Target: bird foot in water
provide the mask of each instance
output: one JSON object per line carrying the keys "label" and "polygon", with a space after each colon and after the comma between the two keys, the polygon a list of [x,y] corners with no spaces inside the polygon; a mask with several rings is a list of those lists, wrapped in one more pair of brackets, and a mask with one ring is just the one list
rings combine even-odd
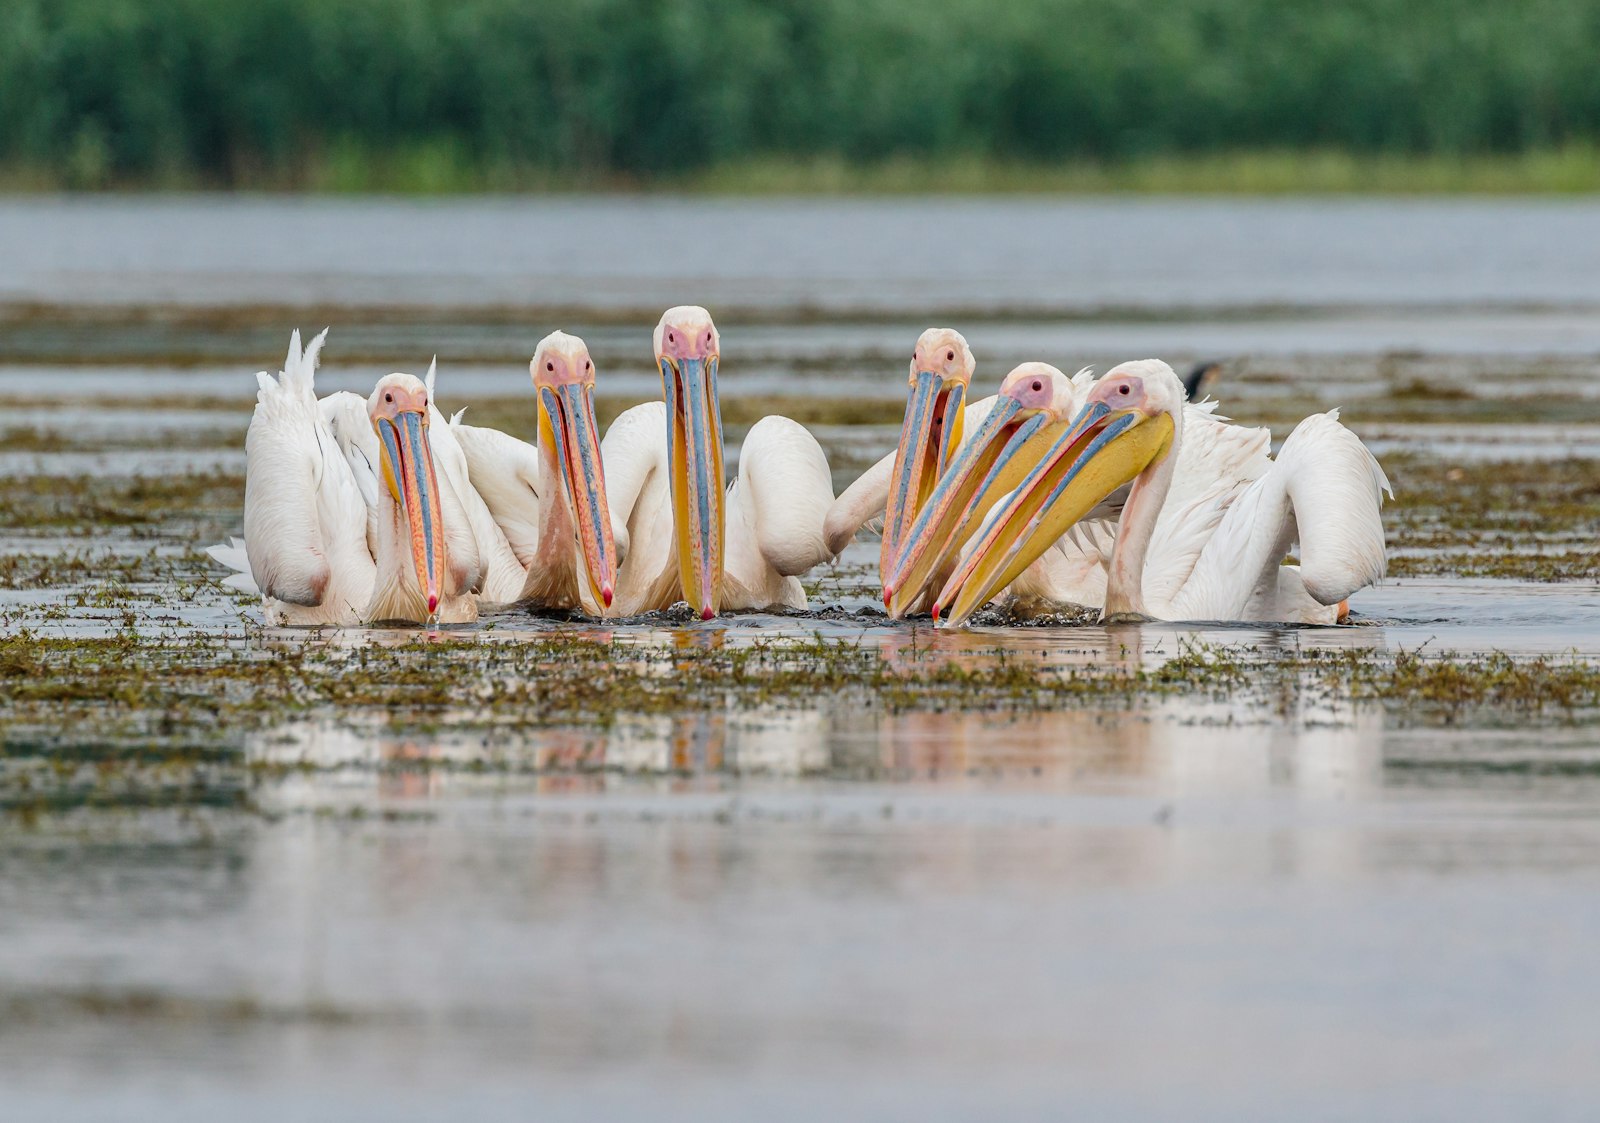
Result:
{"label": "bird foot in water", "polygon": [[1131,612],[1120,612],[1102,616],[1100,623],[1104,625],[1119,624],[1130,624],[1150,622],[1154,619],[1146,614]]}

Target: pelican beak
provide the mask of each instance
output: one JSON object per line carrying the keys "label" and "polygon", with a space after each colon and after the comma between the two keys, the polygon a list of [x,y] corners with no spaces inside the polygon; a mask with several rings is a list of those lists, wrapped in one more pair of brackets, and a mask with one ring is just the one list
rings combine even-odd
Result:
{"label": "pelican beak", "polygon": [[573,513],[583,569],[593,601],[608,609],[614,597],[616,574],[616,554],[600,452],[592,384],[566,383],[558,386],[540,385],[541,438],[552,440],[557,462],[562,468],[562,483],[569,509]]}
{"label": "pelican beak", "polygon": [[919,512],[924,508],[951,456],[960,443],[966,387],[963,383],[948,383],[933,371],[918,371],[911,383],[899,444],[895,458],[886,509],[880,559],[880,577],[886,591],[897,568],[903,544]]}
{"label": "pelican beak", "polygon": [[385,479],[392,496],[404,513],[410,534],[413,564],[430,614],[437,612],[444,580],[446,560],[439,492],[427,432],[428,422],[426,413],[405,409],[391,417],[378,417],[375,427],[380,438]]}
{"label": "pelican beak", "polygon": [[1113,411],[1102,402],[1089,402],[990,517],[971,549],[934,600],[933,615],[951,627],[961,624],[982,605],[1012,582],[1071,526],[1117,489],[1163,457],[1171,447],[1174,430],[1172,418],[1165,411],[1151,415],[1134,409]]}
{"label": "pelican beak", "polygon": [[910,527],[893,570],[884,581],[885,604],[891,617],[899,618],[914,603],[937,570],[968,539],[979,518],[1025,474],[1045,445],[1048,416],[1040,410],[1025,409],[1011,397],[1000,397],[971,440],[941,476]]}
{"label": "pelican beak", "polygon": [[681,587],[686,602],[704,619],[711,619],[719,610],[723,573],[724,539],[723,448],[717,384],[718,357],[704,358],[658,357],[667,408],[669,467]]}

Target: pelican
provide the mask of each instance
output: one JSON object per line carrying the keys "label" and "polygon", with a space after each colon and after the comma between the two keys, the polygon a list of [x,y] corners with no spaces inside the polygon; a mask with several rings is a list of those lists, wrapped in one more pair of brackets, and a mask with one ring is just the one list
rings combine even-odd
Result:
{"label": "pelican", "polygon": [[[975,458],[986,457],[986,471],[995,450],[983,451],[988,437],[1000,431],[1010,435],[1036,415],[1030,435],[1047,420],[1057,429],[1071,420],[1093,382],[1087,368],[1070,377],[1047,363],[1019,364],[1002,382],[1001,393],[967,405],[943,425],[943,441],[937,427],[964,395],[975,364],[964,337],[949,328],[931,328],[919,338],[912,359],[909,396],[899,449],[874,465],[842,493],[830,511],[826,527],[828,548],[837,554],[876,514],[886,516],[880,570],[887,609],[892,618],[927,606],[956,564],[956,553],[977,527],[956,518],[984,478]],[[1060,538],[1003,590],[1014,600],[1054,606],[1100,606],[1106,580],[1100,555],[1103,538],[1115,531],[1115,516],[1124,494],[1110,495],[1080,534]],[[1222,425],[1212,401],[1187,407],[1205,438],[1191,444],[1182,475],[1188,487],[1223,478],[1250,478],[1266,463],[1267,431]],[[896,521],[886,517],[887,502],[902,495],[909,498]],[[967,465],[960,481],[943,482],[959,463]],[[981,505],[985,512],[1002,494],[992,488]],[[963,503],[948,502],[958,490]],[[929,450],[939,448],[937,461]]]}
{"label": "pelican", "polygon": [[227,583],[262,595],[265,621],[278,625],[346,625],[367,622],[461,622],[476,619],[480,556],[458,496],[466,482],[435,471],[428,387],[412,375],[392,374],[381,379],[366,402],[350,392],[334,394],[319,403],[314,393],[314,375],[327,330],[303,349],[296,330],[280,375],[258,374],[258,401],[248,431],[243,541],[210,548],[211,556],[238,571]]}
{"label": "pelican", "polygon": [[[936,597],[935,615],[957,626],[1113,491],[1132,482],[1114,537],[1102,541],[1107,577],[1102,617],[1333,623],[1351,594],[1381,579],[1386,565],[1380,503],[1391,487],[1375,458],[1332,410],[1301,421],[1266,469],[1247,484],[1226,480],[1177,501],[1185,454],[1195,435],[1183,385],[1168,365],[1156,359],[1118,365],[1095,385],[1071,422],[1054,433],[1036,417],[1011,434],[999,425],[982,437],[991,468],[965,505],[966,518],[980,517],[985,501],[993,508],[972,546]],[[1281,564],[1293,544],[1299,545],[1299,566]]]}
{"label": "pelican", "polygon": [[682,599],[703,620],[724,609],[805,608],[806,597],[798,576],[833,556],[824,540],[823,523],[833,499],[830,471],[823,451],[809,431],[788,418],[768,416],[753,425],[741,448],[737,477],[724,495],[723,445],[717,384],[721,339],[708,311],[695,305],[667,309],[653,332],[654,351],[665,400],[636,406],[618,417],[607,432],[601,447],[618,548],[625,558],[618,573],[616,611],[625,615],[666,608]]}
{"label": "pelican", "polygon": [[951,328],[929,328],[918,337],[910,363],[906,406],[898,448],[871,467],[831,505],[824,523],[825,545],[833,556],[839,554],[859,530],[876,518],[883,518],[879,565],[886,606],[896,618],[915,605],[894,601],[886,592],[904,538],[963,439],[968,423],[979,421],[993,404],[993,397],[968,405],[965,400],[976,361],[963,335]]}
{"label": "pelican", "polygon": [[448,441],[458,447],[474,492],[468,505],[481,507],[483,514],[473,519],[480,541],[488,543],[484,600],[555,609],[577,609],[602,617],[614,600],[617,576],[617,552],[594,407],[595,366],[583,339],[558,331],[541,340],[529,365],[537,401],[536,446],[490,428],[465,425],[459,412],[446,427]]}

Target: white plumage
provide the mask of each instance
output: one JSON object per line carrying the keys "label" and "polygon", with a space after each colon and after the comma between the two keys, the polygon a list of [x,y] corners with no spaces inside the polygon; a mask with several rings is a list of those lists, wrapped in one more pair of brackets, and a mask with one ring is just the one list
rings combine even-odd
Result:
{"label": "white plumage", "polygon": [[490,542],[491,563],[485,578],[484,600],[507,605],[529,597],[529,567],[536,563],[543,498],[540,493],[538,453],[534,446],[497,430],[463,424],[460,410],[446,426],[463,457],[479,508],[489,524],[482,533]]}
{"label": "white plumage", "polygon": [[[399,525],[404,516],[387,487],[380,483],[379,445],[366,404],[355,394],[337,393],[319,402],[315,395],[314,376],[327,330],[302,349],[299,331],[294,332],[281,373],[258,373],[258,400],[246,438],[247,461],[243,539],[210,548],[210,556],[235,572],[226,581],[233,587],[262,593],[265,621],[277,625],[350,625],[366,621],[427,618],[429,614],[405,550]],[[441,473],[438,494],[447,564],[437,618],[445,622],[475,619],[478,552],[451,480]]]}
{"label": "white plumage", "polygon": [[[834,500],[827,458],[811,433],[792,419],[769,415],[752,426],[741,448],[737,476],[727,490],[722,607],[727,609],[806,608],[806,596],[798,577],[834,556],[824,537],[824,520]],[[615,604],[622,615],[666,608],[683,599],[679,575],[666,439],[667,413],[663,402],[649,402],[624,411],[608,430],[601,447],[619,552],[623,555]]]}
{"label": "white plumage", "polygon": [[[1074,526],[996,597],[1048,610],[1059,607],[1099,608],[1104,604],[1108,561],[1126,488],[1122,488],[1102,505],[1100,517],[1089,517]],[[1210,499],[1225,507],[1242,486],[1262,474],[1271,463],[1267,455],[1271,436],[1265,429],[1234,426],[1215,413],[1218,403],[1207,401],[1188,405],[1183,412],[1194,435],[1181,452],[1170,507],[1175,512]],[[827,514],[825,529],[827,546],[833,554],[841,552],[854,535],[884,515],[895,457],[891,451],[842,492]],[[1186,528],[1176,519],[1164,519],[1157,538],[1161,555],[1170,555],[1173,569],[1182,566],[1186,552],[1197,550],[1193,521]],[[990,396],[965,406],[960,453],[980,429],[999,397]],[[1084,368],[1068,378],[1062,399],[1069,416],[1081,406],[1095,382],[1091,369]],[[1006,505],[1002,499],[991,516]]]}
{"label": "white plumage", "polygon": [[[1383,578],[1386,557],[1380,504],[1390,485],[1376,460],[1333,411],[1308,417],[1292,432],[1275,459],[1267,457],[1268,431],[1231,425],[1201,408],[1184,406],[1183,386],[1165,362],[1147,360],[1114,367],[1092,390],[1087,404],[1110,409],[1109,415],[1171,419],[1171,444],[1135,476],[1115,531],[1083,521],[1069,529],[1062,540],[1099,561],[1105,578],[1101,603],[1108,618],[1129,615],[1164,619],[1336,623],[1346,597]],[[990,519],[1009,518],[1016,496],[998,503]],[[1096,453],[1082,453],[1079,464],[1110,453],[1120,436]],[[1297,547],[1300,565],[1283,565],[1286,554]],[[972,610],[968,592],[954,622]],[[940,599],[948,605],[960,590],[945,588]]]}
{"label": "white plumage", "polygon": [[[582,468],[582,449],[592,434],[594,368],[585,343],[577,337],[557,331],[540,341],[530,366],[536,397],[531,414],[544,442],[540,447],[491,428],[467,425],[460,410],[447,422],[436,411],[430,429],[440,471],[457,484],[463,497],[464,517],[476,540],[484,572],[482,596],[484,603],[581,610],[600,617],[608,607],[600,602],[611,575],[609,532],[588,536],[573,511],[574,495],[583,502],[596,490],[603,497],[604,481]],[[591,554],[601,589],[600,598],[586,576]],[[572,475],[570,486],[561,477],[570,462]]]}
{"label": "white plumage", "polygon": [[[1154,541],[1143,571],[1145,613],[1163,619],[1252,620],[1334,624],[1342,600],[1385,576],[1386,556],[1381,510],[1383,494],[1393,492],[1378,462],[1333,410],[1305,418],[1294,430],[1265,471],[1229,501],[1226,496],[1206,497],[1175,509],[1169,495],[1157,523],[1171,526],[1170,535],[1190,543],[1184,552],[1157,554]],[[1292,548],[1298,551],[1299,567],[1281,564]],[[1180,440],[1190,441],[1187,419]]]}
{"label": "white plumage", "polygon": [[[1149,572],[1157,573],[1157,584],[1181,579],[1192,567],[1204,542],[1209,517],[1211,527],[1247,484],[1269,469],[1269,430],[1235,425],[1215,413],[1217,402],[1207,401],[1184,406],[1184,424],[1191,437],[1175,452],[1177,459],[1171,494],[1153,535]],[[1061,606],[1100,608],[1105,604],[1108,563],[1129,489],[1121,488],[1111,498],[1117,513],[1099,518],[1089,517],[1074,525],[1006,590],[1016,600],[1043,601],[1046,608]]]}
{"label": "white plumage", "polygon": [[437,468],[448,481],[462,505],[465,517],[478,550],[482,577],[481,602],[493,604],[505,604],[519,599],[526,574],[480,491],[482,481],[472,471],[466,444],[458,435],[459,414],[447,421],[436,406],[436,364],[432,364],[425,380],[429,398],[430,418],[429,434]]}

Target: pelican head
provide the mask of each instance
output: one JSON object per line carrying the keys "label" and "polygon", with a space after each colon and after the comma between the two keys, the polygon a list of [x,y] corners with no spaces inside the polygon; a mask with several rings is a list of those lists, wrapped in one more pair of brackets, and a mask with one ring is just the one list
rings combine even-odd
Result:
{"label": "pelican head", "polygon": [[393,499],[403,513],[409,532],[412,561],[429,613],[437,612],[446,568],[446,547],[439,492],[428,435],[429,424],[428,395],[424,382],[408,374],[397,373],[381,378],[368,401],[368,416],[379,439],[384,480]]}
{"label": "pelican head", "polygon": [[1038,361],[1018,365],[1005,379],[992,409],[970,441],[950,463],[910,525],[897,562],[884,581],[885,602],[891,616],[900,616],[918,598],[931,578],[964,544],[987,511],[1026,474],[1049,444],[1051,434],[1069,423],[1073,410],[1073,382],[1056,367]]}
{"label": "pelican head", "polygon": [[613,599],[616,579],[616,558],[594,406],[595,368],[583,339],[557,331],[541,340],[529,367],[538,401],[538,444],[552,451],[561,476],[562,492],[571,514],[585,578],[594,601],[609,609]]}
{"label": "pelican head", "polygon": [[668,429],[669,471],[680,580],[685,601],[704,619],[711,619],[719,610],[723,573],[724,541],[723,450],[717,380],[721,339],[708,311],[698,306],[679,306],[666,310],[654,331],[654,354],[662,377]]}
{"label": "pelican head", "polygon": [[[1165,463],[1181,429],[1185,389],[1171,368],[1160,360],[1142,360],[1118,365],[1095,383],[1075,417],[1054,436],[1020,484],[1003,488],[1010,493],[987,521],[982,534],[937,595],[933,613],[955,626],[1015,579],[1072,525],[1120,486]],[[1136,500],[1130,497],[1126,520]]]}
{"label": "pelican head", "polygon": [[909,530],[961,440],[966,392],[976,363],[963,335],[950,328],[929,328],[919,337],[910,363],[908,398],[887,499],[880,560],[880,576],[884,586],[886,606],[891,604],[890,582],[900,560],[902,547]]}

